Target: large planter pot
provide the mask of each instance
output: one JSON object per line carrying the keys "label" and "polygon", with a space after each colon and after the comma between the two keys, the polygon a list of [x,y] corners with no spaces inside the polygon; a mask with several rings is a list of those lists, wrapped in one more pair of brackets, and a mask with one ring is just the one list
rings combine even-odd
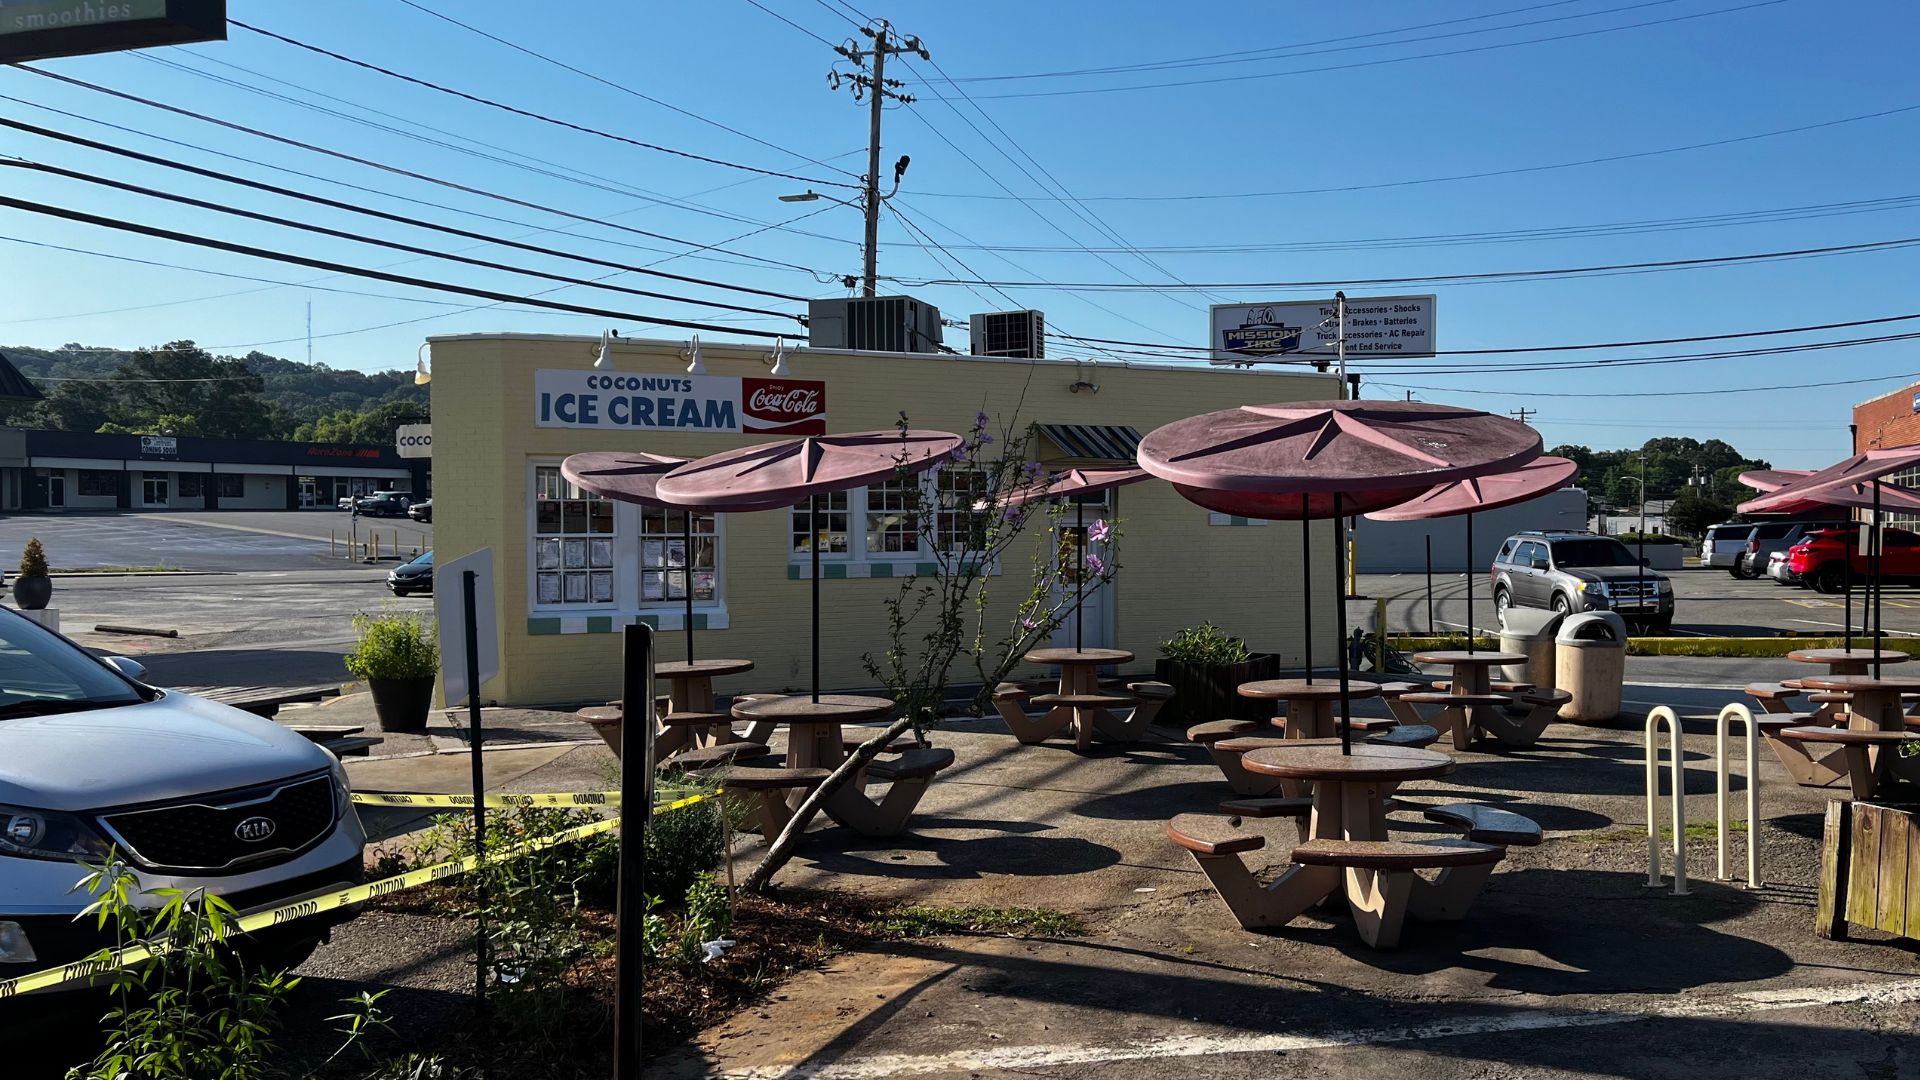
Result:
{"label": "large planter pot", "polygon": [[44,576],[23,576],[16,579],[13,588],[14,599],[20,608],[26,610],[37,610],[44,609],[50,601],[52,590],[51,578]]}
{"label": "large planter pot", "polygon": [[1278,678],[1279,658],[1277,654],[1254,653],[1241,663],[1228,665],[1202,665],[1162,658],[1155,663],[1156,679],[1172,687],[1175,693],[1163,710],[1181,727],[1222,719],[1267,720],[1273,716],[1273,702],[1240,697],[1236,689],[1241,683]]}
{"label": "large planter pot", "polygon": [[432,676],[411,678],[371,678],[367,680],[372,696],[380,728],[388,733],[422,733],[425,729],[427,716],[431,710],[435,680]]}

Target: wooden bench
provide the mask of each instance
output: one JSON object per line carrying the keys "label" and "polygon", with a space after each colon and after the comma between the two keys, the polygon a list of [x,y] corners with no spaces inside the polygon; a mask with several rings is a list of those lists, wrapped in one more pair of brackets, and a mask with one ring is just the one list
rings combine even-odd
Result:
{"label": "wooden bench", "polygon": [[1920,733],[1908,731],[1856,730],[1840,727],[1798,726],[1784,728],[1772,734],[1774,739],[1791,744],[1835,744],[1841,747],[1852,795],[1855,800],[1870,800],[1877,790],[1884,753],[1897,753],[1900,745],[1920,741]]}
{"label": "wooden bench", "polygon": [[1426,820],[1459,828],[1468,841],[1499,846],[1536,846],[1543,841],[1543,830],[1531,819],[1514,812],[1495,807],[1463,803],[1423,808],[1423,815]]}
{"label": "wooden bench", "polygon": [[749,817],[765,839],[771,841],[780,835],[792,818],[793,807],[785,796],[792,791],[809,791],[823,783],[830,775],[829,770],[819,768],[733,767],[720,780],[724,793],[723,798],[738,796],[750,804]]}
{"label": "wooden bench", "polygon": [[[1313,839],[1294,848],[1291,861],[1303,868],[1332,868],[1348,874],[1349,900],[1361,938],[1374,948],[1395,948],[1407,916],[1432,921],[1453,921],[1462,918],[1505,853],[1505,847],[1466,840],[1366,841]],[[1418,871],[1440,869],[1439,875],[1430,881],[1420,877]]]}

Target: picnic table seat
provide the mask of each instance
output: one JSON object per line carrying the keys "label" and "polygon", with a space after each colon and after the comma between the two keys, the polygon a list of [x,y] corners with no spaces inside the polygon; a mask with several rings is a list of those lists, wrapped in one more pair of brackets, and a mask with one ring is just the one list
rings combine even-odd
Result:
{"label": "picnic table seat", "polygon": [[779,836],[791,819],[793,807],[786,798],[786,792],[813,789],[829,778],[830,771],[822,768],[799,768],[760,766],[731,768],[722,779],[723,799],[734,797],[749,804],[749,822],[768,842]]}
{"label": "picnic table seat", "polygon": [[362,734],[365,729],[363,725],[348,725],[340,726],[288,723],[282,723],[278,726],[302,735],[311,741],[320,742]]}
{"label": "picnic table seat", "polygon": [[1135,697],[1134,709],[1125,722],[1128,732],[1136,732],[1153,723],[1153,718],[1176,693],[1171,685],[1153,680],[1138,680],[1125,683],[1125,689]]}
{"label": "picnic table seat", "polygon": [[1404,696],[1410,693],[1424,692],[1428,687],[1424,684],[1402,681],[1394,681],[1380,684],[1378,696],[1382,699],[1391,715],[1402,725],[1415,725],[1422,724],[1423,720],[1411,705],[1403,703]]}
{"label": "picnic table seat", "polygon": [[1041,743],[1070,724],[1072,715],[1056,713],[1051,709],[1040,715],[1029,714],[1027,708],[1038,693],[1046,691],[1044,686],[1038,691],[1030,682],[1002,682],[996,685],[992,698],[995,708],[1018,741],[1023,744],[1032,745]]}
{"label": "picnic table seat", "polygon": [[1792,699],[1801,695],[1803,691],[1797,687],[1789,687],[1781,683],[1756,682],[1749,684],[1744,691],[1762,706],[1764,713],[1789,713],[1793,711]]}
{"label": "picnic table seat", "polygon": [[1468,841],[1499,846],[1536,846],[1543,841],[1543,832],[1540,826],[1530,818],[1501,808],[1468,803],[1424,807],[1423,814],[1426,820],[1459,828]]}
{"label": "picnic table seat", "polygon": [[1416,692],[1402,695],[1398,700],[1413,704],[1468,705],[1502,706],[1509,703],[1508,695],[1491,693],[1485,694],[1464,694],[1458,695],[1446,692]]}
{"label": "picnic table seat", "polygon": [[1236,855],[1264,847],[1267,841],[1263,836],[1245,830],[1238,819],[1220,815],[1189,813],[1176,816],[1167,825],[1168,836],[1177,844],[1200,856]]}
{"label": "picnic table seat", "polygon": [[1203,722],[1186,730],[1188,740],[1201,745],[1210,746],[1218,742],[1258,730],[1262,727],[1256,721],[1232,719]]}
{"label": "picnic table seat", "polygon": [[708,770],[734,764],[740,760],[766,756],[770,749],[764,744],[741,741],[692,748],[658,762],[659,769],[679,769],[691,772]]}
{"label": "picnic table seat", "polygon": [[[1300,867],[1331,867],[1371,877],[1351,903],[1358,932],[1369,947],[1395,948],[1407,916],[1429,921],[1456,921],[1462,918],[1507,850],[1503,847],[1469,840],[1365,841],[1314,839],[1297,846],[1290,857]],[[1430,880],[1421,877],[1418,872],[1437,869],[1441,872]]]}
{"label": "picnic table seat", "polygon": [[1034,705],[1049,708],[1116,708],[1134,704],[1134,698],[1113,694],[1087,693],[1064,694],[1060,693],[1046,693],[1032,696],[1031,701]]}
{"label": "picnic table seat", "polygon": [[[770,720],[756,720],[750,722],[737,733],[738,737],[750,742],[768,744],[779,729],[777,722]],[[767,692],[748,692],[734,694],[728,703],[729,716],[732,706],[759,698],[778,695]]]}
{"label": "picnic table seat", "polygon": [[[1293,740],[1277,735],[1236,734],[1207,744],[1210,755],[1226,779],[1232,791],[1238,795],[1254,797],[1269,795],[1277,791],[1292,795],[1302,794],[1299,783],[1276,777],[1255,774],[1245,769],[1240,756],[1252,750],[1272,747],[1296,745],[1302,740]],[[1259,730],[1257,723],[1252,729]]]}
{"label": "picnic table seat", "polygon": [[349,736],[344,738],[324,740],[316,740],[316,744],[332,753],[337,757],[360,756],[368,756],[370,749],[385,742],[383,738],[367,736]]}
{"label": "picnic table seat", "polygon": [[1772,735],[1774,740],[1789,744],[1837,744],[1844,758],[1847,777],[1854,800],[1867,800],[1873,797],[1878,785],[1878,753],[1896,752],[1902,744],[1920,742],[1920,733],[1908,731],[1867,730],[1809,725],[1783,728]]}
{"label": "picnic table seat", "polygon": [[1242,818],[1268,819],[1273,818],[1290,818],[1294,820],[1300,840],[1308,839],[1311,830],[1312,801],[1310,797],[1283,797],[1247,797],[1224,801],[1220,805],[1220,812],[1229,816],[1230,823],[1238,825]]}
{"label": "picnic table seat", "polygon": [[954,752],[947,747],[905,750],[895,761],[887,763],[888,778],[892,783],[877,805],[849,786],[836,793],[836,797],[858,801],[859,811],[855,813],[835,812],[830,805],[829,812],[843,825],[864,836],[873,837],[895,836],[901,831],[935,775],[956,763]]}
{"label": "picnic table seat", "polygon": [[1369,744],[1424,748],[1439,740],[1441,733],[1437,727],[1423,723],[1399,724],[1390,729],[1369,735],[1366,740]]}

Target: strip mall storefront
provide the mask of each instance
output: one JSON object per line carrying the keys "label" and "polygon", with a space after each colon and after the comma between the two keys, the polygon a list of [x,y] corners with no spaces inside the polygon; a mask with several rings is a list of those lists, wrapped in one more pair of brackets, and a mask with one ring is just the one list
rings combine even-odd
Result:
{"label": "strip mall storefront", "polygon": [[382,490],[425,491],[426,462],[402,459],[392,447],[175,437],[31,431],[17,432],[25,441],[20,506],[24,510],[130,509],[161,510],[334,508],[342,496]]}
{"label": "strip mall storefront", "polygon": [[[611,370],[592,369],[596,338],[501,334],[431,338],[437,558],[442,564],[484,547],[493,549],[502,674],[483,688],[483,699],[508,705],[607,700],[619,694],[619,629],[637,620],[678,632],[690,569],[700,656],[751,658],[757,670],[721,682],[722,691],[800,689],[809,671],[809,529],[789,511],[697,517],[690,561],[677,514],[591,498],[565,482],[559,465],[569,454],[588,451],[644,451],[690,458],[792,435],[893,428],[903,411],[914,426],[965,432],[983,410],[994,428],[1041,426],[1031,453],[1051,467],[1128,463],[1140,435],[1176,418],[1243,404],[1339,397],[1333,376],[1169,365],[1108,366],[944,355],[794,349],[785,378],[771,376],[769,347],[704,344],[705,374],[687,374],[682,341],[621,340]],[[1128,670],[1150,670],[1158,645],[1179,629],[1211,621],[1292,667],[1303,664],[1299,527],[1208,514],[1156,480],[1121,489],[1088,513],[1114,515],[1122,529],[1120,576],[1087,607],[1087,642],[1131,649],[1139,658]],[[833,495],[823,506],[823,679],[829,687],[872,687],[860,659],[888,645],[883,601],[907,574],[928,572],[932,540],[902,530],[883,486]],[[1031,548],[1016,544],[991,582],[990,634],[1009,620],[1045,531],[1036,526]],[[1315,661],[1332,663],[1332,581],[1320,574]],[[1330,542],[1330,525],[1316,523],[1311,534],[1322,552]]]}

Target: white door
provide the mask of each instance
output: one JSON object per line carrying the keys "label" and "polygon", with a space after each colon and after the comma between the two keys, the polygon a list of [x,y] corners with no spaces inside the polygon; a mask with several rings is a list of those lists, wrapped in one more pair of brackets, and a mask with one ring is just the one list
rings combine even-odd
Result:
{"label": "white door", "polygon": [[143,505],[149,507],[167,507],[170,502],[170,473],[146,473],[143,480],[142,497]]}
{"label": "white door", "polygon": [[[1055,647],[1075,648],[1077,629],[1079,648],[1114,648],[1112,584],[1096,587],[1090,585],[1080,598],[1077,623],[1074,600],[1075,586],[1074,565],[1082,519],[1087,529],[1110,514],[1107,492],[1088,497],[1083,508],[1070,506],[1058,520],[1058,532],[1062,570],[1057,588],[1064,591],[1063,621],[1049,643]],[[1090,580],[1098,575],[1086,574]]]}

